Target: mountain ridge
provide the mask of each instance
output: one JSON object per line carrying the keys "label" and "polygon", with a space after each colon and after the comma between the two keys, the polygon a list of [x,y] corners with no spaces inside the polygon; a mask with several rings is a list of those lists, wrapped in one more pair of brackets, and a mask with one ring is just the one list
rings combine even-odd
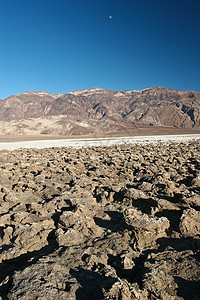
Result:
{"label": "mountain ridge", "polygon": [[38,94],[42,93],[50,95],[58,95],[73,94],[77,93],[91,90],[95,90],[110,91],[114,93],[117,93],[122,92],[120,93],[127,92],[140,92],[154,89],[162,89],[167,90],[174,91],[182,93],[186,93],[191,92],[196,93],[200,93],[199,91],[191,90],[180,90],[171,88],[167,88],[162,86],[154,86],[156,87],[151,86],[153,87],[143,88],[145,89],[127,90],[116,90],[106,89],[98,87],[92,87],[87,89],[83,89],[71,91],[64,93],[51,93],[43,90],[33,91],[28,90],[21,93],[10,95],[8,97],[0,99],[0,100],[4,100],[3,101],[13,96],[17,96],[19,95],[31,93],[34,94]]}
{"label": "mountain ridge", "polygon": [[170,89],[161,86],[157,87],[152,87],[141,90],[123,91],[113,91],[96,87],[88,89],[72,91],[65,94],[57,93],[53,94],[43,91],[28,91],[15,95],[10,96],[0,102],[0,134],[31,134],[31,132],[37,134],[56,134],[60,135],[89,134],[93,134],[109,130],[112,132],[120,131],[142,126],[153,127],[158,126],[180,128],[196,128],[200,127],[200,92],[192,91],[181,91],[174,89]]}

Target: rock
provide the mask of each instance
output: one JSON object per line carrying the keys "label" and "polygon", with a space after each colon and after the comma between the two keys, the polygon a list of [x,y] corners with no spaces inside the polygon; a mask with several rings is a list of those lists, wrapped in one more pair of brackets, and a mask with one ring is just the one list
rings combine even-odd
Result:
{"label": "rock", "polygon": [[200,235],[200,211],[197,211],[191,208],[190,209],[184,210],[180,220],[179,228],[181,233],[183,236],[184,237],[194,237],[198,235]]}
{"label": "rock", "polygon": [[192,187],[197,188],[199,188],[200,186],[200,175],[196,176],[196,177],[192,179],[191,183]]}
{"label": "rock", "polygon": [[141,185],[138,187],[144,192],[148,192],[152,190],[153,185],[149,182],[147,182],[143,181]]}
{"label": "rock", "polygon": [[68,247],[74,245],[79,245],[83,243],[85,239],[84,234],[83,236],[82,232],[78,232],[76,229],[70,228],[65,232],[65,231],[60,228],[61,229],[57,229],[56,234],[56,239],[58,243],[59,246],[63,246]]}
{"label": "rock", "polygon": [[[46,263],[38,262],[40,263],[28,267],[24,270],[15,272],[13,279],[13,285],[11,289],[8,294],[8,299],[11,300],[17,299],[19,298],[24,300],[28,299],[32,300],[36,299],[59,299],[63,300],[65,299],[69,299],[69,294],[66,290],[66,282],[67,278],[64,275],[65,267],[64,270],[60,268],[55,264],[53,264],[53,270],[52,265],[48,264],[48,260]],[[74,290],[74,296],[77,290]],[[75,298],[70,298],[75,300]]]}
{"label": "rock", "polygon": [[147,300],[148,298],[148,292],[145,290],[140,290],[137,284],[136,283],[131,285],[130,287],[130,284],[128,284],[127,280],[124,279],[116,282],[115,282],[109,290],[110,291],[105,291],[103,288],[103,295],[105,300],[114,299],[120,300],[120,299],[124,300],[128,299],[132,300],[136,299],[141,300]]}
{"label": "rock", "polygon": [[11,242],[13,235],[13,231],[14,231],[13,227],[9,226],[7,226],[7,227],[3,229],[3,234],[2,243],[0,244],[5,245],[10,245],[11,243]]}
{"label": "rock", "polygon": [[155,298],[160,299],[198,299],[200,288],[198,280],[199,276],[199,262],[197,262],[195,257],[192,251],[184,251],[178,252],[174,250],[170,251],[164,251],[163,253],[151,254],[147,259],[144,265],[147,271],[143,275],[142,280],[144,287],[150,294],[153,292]]}
{"label": "rock", "polygon": [[48,245],[48,237],[51,231],[55,228],[53,220],[45,220],[37,223],[25,224],[16,226],[14,230],[9,225],[4,231],[5,245],[9,245],[8,249],[3,250],[1,254],[1,260],[9,260],[17,257],[28,252],[36,251],[47,245]]}
{"label": "rock", "polygon": [[86,240],[91,238],[91,236],[97,236],[95,237],[100,236],[102,235],[104,231],[96,225],[93,218],[88,217],[94,213],[85,206],[86,205],[79,205],[81,204],[77,205],[74,212],[69,211],[65,212],[61,215],[59,219],[59,224],[63,227],[57,229],[56,232],[57,241],[60,246],[64,246],[77,245],[84,242]]}
{"label": "rock", "polygon": [[138,215],[137,210],[130,209],[126,209],[124,213],[124,219],[125,225],[135,233],[137,247],[141,250],[143,250],[147,248],[147,247],[151,247],[155,246],[155,243],[158,238],[165,237],[166,235],[166,230],[169,229],[170,223],[168,219],[164,217],[161,217],[161,218],[149,216],[145,214],[139,214]]}
{"label": "rock", "polygon": [[195,208],[200,209],[200,199],[199,195],[196,194],[192,196],[190,195],[189,197],[185,197],[183,194],[183,198],[182,198],[185,203],[187,203],[187,206],[190,207],[197,207]]}
{"label": "rock", "polygon": [[144,199],[148,198],[147,197],[143,191],[133,188],[131,188],[127,189],[124,193],[124,197],[127,198],[134,200],[140,199],[140,198]]}
{"label": "rock", "polygon": [[163,232],[168,229],[170,224],[168,219],[164,217],[159,218],[155,217],[149,216],[146,214],[137,214],[137,211],[132,209],[127,209],[129,210],[125,210],[124,214],[125,218],[124,217],[125,224],[129,226],[135,230],[140,231],[148,231]]}
{"label": "rock", "polygon": [[132,270],[135,265],[133,259],[132,255],[129,253],[125,253],[127,254],[123,254],[119,257],[121,258],[121,263],[124,270]]}
{"label": "rock", "polygon": [[3,214],[0,218],[0,226],[4,227],[5,226],[10,224],[10,214]]}
{"label": "rock", "polygon": [[78,220],[78,216],[74,213],[70,211],[66,211],[68,212],[65,212],[60,216],[59,221],[60,224],[67,229],[68,228],[73,226]]}

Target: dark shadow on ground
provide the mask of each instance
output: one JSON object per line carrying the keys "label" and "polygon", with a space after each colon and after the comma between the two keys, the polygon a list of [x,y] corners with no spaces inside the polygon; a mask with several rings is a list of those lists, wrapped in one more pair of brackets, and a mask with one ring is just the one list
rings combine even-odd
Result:
{"label": "dark shadow on ground", "polygon": [[76,299],[79,300],[102,300],[103,298],[102,288],[104,288],[107,292],[111,287],[117,280],[117,279],[110,276],[107,277],[102,274],[88,270],[87,270],[80,267],[78,269],[74,270],[75,269],[70,269],[70,274],[78,281],[81,286],[76,292]]}
{"label": "dark shadow on ground", "polygon": [[174,279],[177,285],[178,285],[177,294],[178,296],[183,297],[184,300],[199,300],[200,298],[200,281],[190,281],[182,278],[178,276],[174,276]]}
{"label": "dark shadow on ground", "polygon": [[111,230],[113,232],[117,232],[124,229],[123,222],[123,214],[119,212],[115,211],[106,211],[105,213],[109,215],[111,219],[110,220],[106,220],[96,217],[94,219],[95,223],[100,227]]}
{"label": "dark shadow on ground", "polygon": [[154,195],[159,199],[163,199],[168,201],[174,204],[180,204],[180,205],[185,203],[183,199],[182,201],[182,194],[180,193],[175,193],[173,197],[161,194],[157,193],[159,194]]}
{"label": "dark shadow on ground", "polygon": [[47,245],[43,247],[39,250],[26,253],[19,256],[15,258],[3,261],[0,265],[0,283],[1,283],[5,280],[8,275],[10,277],[9,278],[5,283],[0,286],[0,294],[3,300],[8,300],[7,295],[12,285],[12,277],[15,271],[22,271],[26,268],[34,264],[41,258],[51,253],[58,248],[58,244],[56,242],[53,230],[49,235],[47,241],[48,239],[48,245]]}
{"label": "dark shadow on ground", "polygon": [[191,250],[193,251],[200,250],[200,239],[190,237],[192,238],[160,238],[156,241],[159,246],[158,252],[159,251],[163,251],[168,247],[170,246],[171,247],[177,251],[180,252],[180,251]]}
{"label": "dark shadow on ground", "polygon": [[171,210],[165,209],[163,210],[162,210],[156,213],[155,216],[160,217],[166,217],[170,222],[170,229],[175,231],[179,232],[179,227],[180,219],[182,215],[182,210]]}
{"label": "dark shadow on ground", "polygon": [[158,206],[158,202],[150,198],[148,199],[142,199],[132,200],[132,206],[135,207],[141,211],[142,213],[149,214],[151,213],[152,207],[156,208]]}

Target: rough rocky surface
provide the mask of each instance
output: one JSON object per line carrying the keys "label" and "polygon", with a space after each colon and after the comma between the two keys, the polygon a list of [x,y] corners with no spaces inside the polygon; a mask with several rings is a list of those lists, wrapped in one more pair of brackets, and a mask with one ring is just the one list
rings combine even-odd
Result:
{"label": "rough rocky surface", "polygon": [[124,91],[116,91],[106,90],[99,88],[94,88],[66,93],[65,95],[59,94],[50,94],[44,91],[36,92],[32,92],[28,91],[24,93],[8,97],[7,99],[0,101],[0,135],[6,135],[10,134],[19,135],[35,135],[39,134],[52,135],[83,135],[102,134],[106,132],[112,133],[129,131],[134,128],[141,127],[148,127],[152,128],[156,127],[189,128],[200,128],[200,92],[174,90],[161,87],[143,89],[142,90]]}
{"label": "rough rocky surface", "polygon": [[137,145],[127,145],[78,149],[58,148],[38,150],[23,149],[12,151],[0,151],[0,299],[31,299],[142,299],[200,299],[200,189],[199,182],[200,162],[199,141],[193,141],[186,144],[182,143]]}

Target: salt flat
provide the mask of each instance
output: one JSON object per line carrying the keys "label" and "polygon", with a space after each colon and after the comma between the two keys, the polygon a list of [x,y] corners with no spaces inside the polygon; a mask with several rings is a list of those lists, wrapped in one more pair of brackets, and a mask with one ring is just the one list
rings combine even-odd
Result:
{"label": "salt flat", "polygon": [[48,140],[23,141],[11,142],[0,142],[0,150],[7,150],[11,151],[16,149],[25,148],[34,148],[39,149],[57,147],[66,147],[79,148],[105,146],[119,145],[128,144],[144,144],[164,142],[164,143],[173,142],[187,142],[196,140],[200,140],[200,134],[187,134],[183,135],[172,135],[138,136],[116,137],[94,138],[68,139]]}

